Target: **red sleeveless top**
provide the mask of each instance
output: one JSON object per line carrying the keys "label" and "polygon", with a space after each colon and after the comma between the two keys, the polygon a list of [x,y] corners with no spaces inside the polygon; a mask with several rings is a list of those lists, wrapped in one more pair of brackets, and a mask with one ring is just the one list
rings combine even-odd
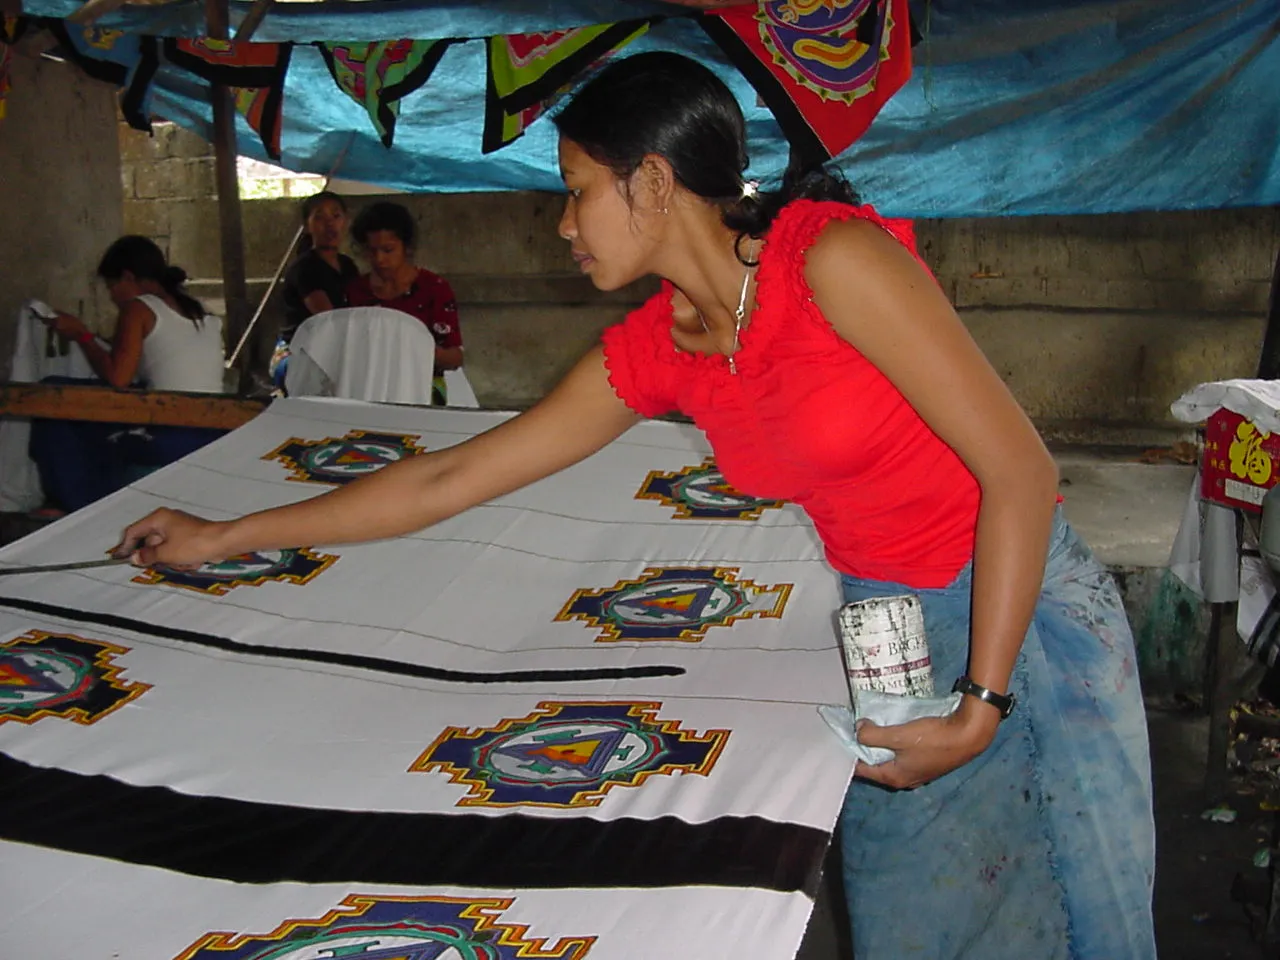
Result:
{"label": "red sleeveless top", "polygon": [[806,252],[830,220],[857,217],[879,224],[917,256],[910,222],[882,219],[869,207],[803,200],[786,205],[768,231],[758,267],[756,305],[735,356],[737,375],[730,373],[725,355],[681,352],[672,341],[671,285],[664,284],[662,291],[603,334],[605,361],[614,391],[631,408],[647,418],[679,410],[704,430],[726,480],[740,491],[764,498],[789,500],[801,506],[813,520],[831,565],[845,574],[932,589],[949,584],[972,556],[980,492],[976,480],[956,454],[924,422],[891,382],[832,328],[814,302],[803,272]]}

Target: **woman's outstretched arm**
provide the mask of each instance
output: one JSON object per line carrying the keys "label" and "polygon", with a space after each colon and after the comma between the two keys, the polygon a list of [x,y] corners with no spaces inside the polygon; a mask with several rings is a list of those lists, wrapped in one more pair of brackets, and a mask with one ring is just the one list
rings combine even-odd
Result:
{"label": "woman's outstretched arm", "polygon": [[531,409],[461,444],[401,461],[346,486],[308,500],[222,522],[206,521],[178,510],[160,509],[125,529],[119,551],[128,550],[137,564],[193,565],[251,551],[297,546],[374,540],[413,532],[552,474],[593,454],[640,419],[616,395],[609,383],[600,346],[584,356],[550,394]]}

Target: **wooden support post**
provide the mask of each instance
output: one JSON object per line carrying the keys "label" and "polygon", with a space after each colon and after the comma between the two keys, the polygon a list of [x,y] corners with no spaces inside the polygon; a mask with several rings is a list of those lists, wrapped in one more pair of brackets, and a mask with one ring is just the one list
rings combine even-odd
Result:
{"label": "wooden support post", "polygon": [[[230,89],[220,85],[212,85],[211,90],[215,171],[218,200],[223,287],[226,313],[227,343],[237,343],[248,321],[250,310],[247,290],[243,227],[238,184],[237,160],[238,156],[234,106]],[[210,39],[229,39],[228,0],[205,0],[207,30]],[[247,380],[248,363],[240,363],[242,393],[248,385]]]}
{"label": "wooden support post", "polygon": [[1209,728],[1205,782],[1205,798],[1208,805],[1214,805],[1222,801],[1227,794],[1228,774],[1228,751],[1230,744],[1230,713],[1238,694],[1236,678],[1242,645],[1238,636],[1236,624],[1238,603],[1212,603],[1209,642],[1207,648],[1206,699],[1209,709]]}
{"label": "wooden support post", "polygon": [[239,41],[246,41],[250,40],[270,10],[273,0],[255,0],[254,4],[238,26],[235,38]]}
{"label": "wooden support post", "polygon": [[119,390],[102,386],[17,383],[0,383],[0,417],[25,417],[145,425],[167,425],[232,430],[251,420],[265,409],[265,402],[216,395],[155,391]]}
{"label": "wooden support post", "polygon": [[1269,302],[1268,319],[1261,351],[1257,376],[1260,379],[1280,379],[1280,251],[1278,251],[1275,264]]}

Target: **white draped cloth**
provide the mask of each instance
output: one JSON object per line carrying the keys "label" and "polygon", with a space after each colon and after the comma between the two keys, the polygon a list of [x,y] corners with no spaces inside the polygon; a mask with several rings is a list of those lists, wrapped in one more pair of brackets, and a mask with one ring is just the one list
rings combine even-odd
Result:
{"label": "white draped cloth", "polygon": [[[417,319],[401,311],[380,307],[341,308],[313,315],[299,327],[291,343],[285,386],[289,396],[325,396],[379,402],[430,405],[436,343],[430,331]],[[463,371],[459,370],[446,373],[448,406],[473,407],[479,406]]]}
{"label": "white draped cloth", "polygon": [[[1243,551],[1234,508],[1203,500],[1200,495],[1201,477],[1198,471],[1170,557],[1169,570],[1209,603],[1237,602],[1237,630],[1254,655],[1270,665],[1280,652],[1280,610],[1274,576],[1257,552],[1257,546],[1246,524]],[[1242,415],[1263,431],[1280,432],[1280,381],[1236,379],[1199,384],[1179,397],[1170,408],[1175,417],[1187,423],[1199,423],[1223,408]]]}
{"label": "white draped cloth", "polygon": [[[10,377],[12,382],[37,382],[48,376],[91,378],[94,374],[82,350],[75,344],[58,337],[42,323],[39,316],[53,316],[53,308],[37,300],[27,300],[20,306],[16,324],[16,338]],[[24,512],[41,507],[43,496],[36,465],[28,456],[30,421],[22,418],[0,419],[0,512]]]}

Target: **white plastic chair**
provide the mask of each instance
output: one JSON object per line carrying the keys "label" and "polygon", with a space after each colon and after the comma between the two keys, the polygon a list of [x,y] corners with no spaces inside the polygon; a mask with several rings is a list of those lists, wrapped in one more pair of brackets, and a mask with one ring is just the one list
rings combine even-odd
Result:
{"label": "white plastic chair", "polygon": [[[418,319],[400,311],[379,307],[340,308],[311,316],[297,329],[291,344],[284,386],[290,396],[329,396],[384,402],[430,405],[436,342],[428,329]],[[445,374],[449,406],[479,406],[464,373],[460,370]]]}

